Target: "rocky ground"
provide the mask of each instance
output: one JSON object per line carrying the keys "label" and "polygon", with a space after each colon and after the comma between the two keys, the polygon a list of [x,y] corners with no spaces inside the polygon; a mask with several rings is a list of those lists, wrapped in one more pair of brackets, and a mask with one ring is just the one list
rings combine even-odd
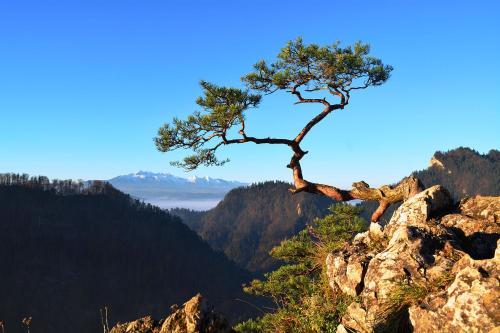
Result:
{"label": "rocky ground", "polygon": [[368,231],[357,235],[349,248],[342,252],[330,254],[327,259],[327,270],[331,287],[353,296],[355,301],[351,303],[336,332],[364,332],[499,332],[500,318],[500,197],[476,197],[463,200],[458,207],[453,207],[449,194],[442,186],[434,186],[422,192],[401,205],[385,228],[373,223]]}

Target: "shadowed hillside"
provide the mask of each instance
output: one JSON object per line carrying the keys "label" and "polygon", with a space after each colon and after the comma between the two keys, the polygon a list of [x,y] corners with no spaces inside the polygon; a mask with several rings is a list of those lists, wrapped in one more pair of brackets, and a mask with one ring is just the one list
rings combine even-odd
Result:
{"label": "shadowed hillside", "polygon": [[21,319],[26,316],[33,316],[32,332],[102,332],[99,309],[107,305],[110,310],[110,325],[129,318],[149,314],[164,316],[172,304],[181,303],[199,292],[207,296],[216,307],[235,320],[248,312],[248,306],[234,299],[243,298],[240,286],[251,278],[250,274],[238,268],[221,254],[215,252],[177,218],[155,207],[139,203],[105,183],[94,183],[86,188],[80,183],[60,182],[53,186],[44,176],[32,181],[22,177],[6,181],[6,175],[2,175],[0,189],[0,320],[4,320],[6,333],[25,332],[21,326]]}
{"label": "shadowed hillside", "polygon": [[231,259],[243,267],[256,272],[266,271],[272,268],[277,262],[268,255],[270,249],[286,238],[303,229],[306,223],[310,223],[317,217],[323,216],[327,211],[328,206],[333,203],[330,199],[323,197],[305,193],[293,195],[289,192],[290,184],[283,182],[266,182],[232,190],[226,196],[215,208],[206,212],[195,212],[183,209],[177,209],[170,211],[174,214],[179,216],[194,230],[214,248],[222,251]]}

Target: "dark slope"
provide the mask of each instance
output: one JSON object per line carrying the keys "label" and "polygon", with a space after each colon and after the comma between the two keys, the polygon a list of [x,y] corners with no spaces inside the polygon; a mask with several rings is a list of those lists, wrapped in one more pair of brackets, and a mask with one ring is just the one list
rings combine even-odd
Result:
{"label": "dark slope", "polygon": [[276,263],[268,254],[269,250],[286,238],[303,229],[306,223],[312,222],[314,218],[323,216],[326,212],[327,207],[332,204],[331,200],[320,196],[304,193],[293,195],[289,192],[290,184],[283,182],[266,182],[232,190],[226,196],[216,207],[206,212],[197,212],[181,209],[170,210],[174,214],[180,216],[183,220],[215,249],[223,251],[228,257],[243,267],[255,272],[264,272],[272,268]]}
{"label": "dark slope", "polygon": [[106,305],[110,308],[110,324],[149,314],[158,317],[163,317],[168,313],[170,305],[183,302],[199,292],[206,296],[216,307],[234,319],[247,312],[248,307],[234,298],[243,298],[241,284],[251,279],[250,274],[238,268],[222,254],[215,252],[177,218],[156,208],[139,203],[108,185],[100,184],[91,191],[62,195],[53,190],[42,190],[39,186],[25,185],[0,186],[0,319],[5,321],[7,333],[23,332],[20,322],[24,316],[33,316],[32,332],[101,332],[99,309]]}
{"label": "dark slope", "polygon": [[[436,152],[430,162],[430,166],[426,169],[412,172],[422,182],[424,189],[438,184],[443,185],[450,193],[456,202],[465,197],[477,195],[500,195],[500,152],[497,150],[492,150],[487,154],[481,154],[476,151],[469,148],[460,147],[446,152]],[[364,202],[360,204],[364,209],[363,216],[369,220],[371,215],[376,208],[377,204],[372,202]],[[394,211],[399,205],[394,205],[383,214],[381,221],[388,221]]]}

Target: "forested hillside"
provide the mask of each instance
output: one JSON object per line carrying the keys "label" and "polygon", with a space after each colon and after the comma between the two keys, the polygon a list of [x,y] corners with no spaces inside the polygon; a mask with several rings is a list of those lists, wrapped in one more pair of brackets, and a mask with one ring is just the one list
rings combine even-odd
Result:
{"label": "forested hillside", "polygon": [[255,272],[261,272],[269,270],[276,264],[275,260],[268,255],[269,251],[281,241],[303,229],[306,223],[310,223],[317,217],[321,217],[326,214],[328,206],[333,203],[330,199],[312,194],[304,193],[293,195],[289,192],[291,185],[284,182],[266,182],[232,190],[226,196],[215,208],[206,212],[196,212],[183,209],[171,210],[173,214],[177,215],[211,245],[215,249],[223,251],[228,257],[243,267]]}
{"label": "forested hillside", "polygon": [[436,152],[431,160],[431,165],[426,169],[414,173],[422,182],[425,188],[440,184],[449,190],[454,200],[459,200],[466,196],[471,196],[476,194],[489,195],[500,195],[500,151],[492,149],[488,154],[481,154],[474,150],[462,147],[446,152]]}
{"label": "forested hillside", "polygon": [[[450,193],[454,201],[458,201],[464,197],[471,196],[478,194],[485,195],[500,195],[500,152],[494,149],[490,150],[488,154],[482,154],[469,148],[462,147],[445,152],[437,151],[431,159],[429,168],[412,173],[421,181],[424,188],[428,188],[434,185],[443,185]],[[377,204],[372,202],[364,202],[360,204],[364,209],[362,216],[368,219],[376,208]],[[390,218],[395,210],[400,204],[391,206],[382,217],[382,222],[387,222]]]}
{"label": "forested hillside", "polygon": [[108,306],[110,325],[133,317],[150,314],[160,317],[168,314],[171,304],[183,302],[200,291],[220,310],[235,319],[245,314],[250,307],[234,299],[243,297],[240,284],[250,280],[250,273],[238,268],[223,255],[214,251],[178,219],[159,209],[136,201],[105,183],[96,182],[89,185],[68,181],[50,182],[44,176],[29,180],[27,176],[0,175],[0,320],[4,320],[6,333],[26,332],[21,325],[22,318],[32,316],[32,332],[102,332],[99,309]]}

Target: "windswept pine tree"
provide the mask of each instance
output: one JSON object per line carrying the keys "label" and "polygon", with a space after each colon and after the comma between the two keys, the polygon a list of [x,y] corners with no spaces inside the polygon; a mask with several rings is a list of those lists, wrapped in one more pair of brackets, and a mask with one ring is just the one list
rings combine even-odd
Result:
{"label": "windswept pine tree", "polygon": [[[306,192],[319,194],[340,202],[358,199],[378,202],[378,208],[372,215],[372,221],[377,221],[386,209],[392,204],[403,200],[417,193],[420,189],[418,179],[414,177],[406,178],[394,187],[385,186],[375,189],[362,181],[354,183],[352,190],[343,190],[335,187],[306,180],[303,175],[301,161],[308,152],[302,148],[303,141],[311,130],[319,123],[335,112],[341,112],[348,107],[351,97],[355,92],[382,85],[387,81],[393,68],[370,54],[370,45],[359,42],[351,46],[341,47],[340,43],[324,46],[313,44],[306,45],[300,38],[289,42],[278,54],[276,60],[270,63],[262,60],[255,64],[253,71],[241,77],[246,89],[220,86],[204,81],[200,83],[204,94],[195,101],[203,110],[195,112],[185,120],[175,118],[161,127],[156,138],[156,147],[164,153],[179,149],[191,150],[193,154],[171,164],[193,171],[200,166],[213,166],[222,165],[229,160],[217,157],[219,150],[226,146],[246,143],[280,145],[290,149],[292,155],[287,167],[292,170],[294,187],[290,189],[292,193]],[[273,137],[272,132],[266,137],[255,137],[249,134],[251,129],[246,126],[247,113],[253,108],[258,107],[263,96],[283,92],[293,95],[297,100],[295,104],[311,104],[319,106],[320,112],[306,123],[300,131],[292,138]]]}

